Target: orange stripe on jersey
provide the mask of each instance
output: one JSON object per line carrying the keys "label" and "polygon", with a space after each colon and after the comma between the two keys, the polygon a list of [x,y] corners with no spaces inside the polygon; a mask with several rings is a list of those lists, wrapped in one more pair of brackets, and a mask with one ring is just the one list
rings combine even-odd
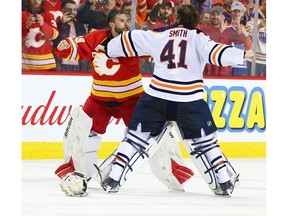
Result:
{"label": "orange stripe on jersey", "polygon": [[128,41],[128,40],[127,36],[128,38],[127,34],[129,33],[125,32],[123,34],[124,42],[128,51],[130,56],[133,56],[133,54],[132,50]]}
{"label": "orange stripe on jersey", "polygon": [[218,65],[219,65],[217,59],[216,60],[217,55],[222,48],[223,48],[224,44],[222,44],[219,46],[218,47],[213,53],[212,58],[213,64]]}
{"label": "orange stripe on jersey", "polygon": [[156,81],[157,80],[152,79],[154,80],[151,80],[152,83],[157,85],[163,87],[171,89],[182,90],[193,90],[199,88],[203,88],[203,85],[201,84],[199,84],[191,86],[185,87],[187,86],[177,86],[166,84],[161,83]]}
{"label": "orange stripe on jersey", "polygon": [[117,156],[116,155],[115,160],[119,162],[125,163],[125,161],[119,157]]}

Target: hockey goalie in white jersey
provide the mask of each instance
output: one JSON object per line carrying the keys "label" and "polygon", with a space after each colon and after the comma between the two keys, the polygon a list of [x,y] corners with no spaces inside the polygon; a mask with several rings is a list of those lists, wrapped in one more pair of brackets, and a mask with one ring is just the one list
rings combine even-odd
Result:
{"label": "hockey goalie in white jersey", "polygon": [[159,134],[159,128],[171,121],[174,122],[176,128],[188,153],[211,190],[217,195],[230,196],[234,189],[235,185],[239,180],[239,176],[223,153],[217,141],[217,129],[209,108],[204,98],[203,69],[207,63],[223,66],[242,64],[245,57],[248,58],[253,57],[253,52],[245,52],[232,46],[216,43],[202,32],[195,28],[199,20],[199,14],[191,4],[178,6],[176,24],[160,29],[144,31],[139,29],[125,32],[110,41],[106,47],[98,46],[99,50],[104,51],[107,56],[112,58],[119,57],[149,56],[153,57],[155,64],[153,75],[149,85],[146,89],[144,94],[138,102],[128,128],[127,135],[119,146],[116,157],[118,161],[113,164],[111,171],[101,185],[108,192],[117,192],[128,174],[136,171],[129,168],[136,162],[145,151],[152,149],[156,142],[150,142],[151,135]]}

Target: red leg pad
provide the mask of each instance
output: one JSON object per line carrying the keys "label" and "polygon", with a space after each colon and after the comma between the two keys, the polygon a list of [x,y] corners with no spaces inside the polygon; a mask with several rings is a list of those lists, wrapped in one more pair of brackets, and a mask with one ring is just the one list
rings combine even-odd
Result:
{"label": "red leg pad", "polygon": [[190,168],[180,165],[175,161],[172,159],[171,158],[171,162],[172,172],[175,177],[176,177],[180,184],[182,184],[192,177],[194,174],[194,173]]}
{"label": "red leg pad", "polygon": [[61,179],[67,175],[67,174],[75,171],[75,170],[72,157],[71,157],[68,163],[66,163],[60,166],[55,170],[55,174]]}

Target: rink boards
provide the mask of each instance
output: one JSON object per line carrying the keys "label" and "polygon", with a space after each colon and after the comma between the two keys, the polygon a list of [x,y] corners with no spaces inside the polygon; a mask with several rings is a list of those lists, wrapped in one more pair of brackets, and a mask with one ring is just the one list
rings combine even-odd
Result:
{"label": "rink boards", "polygon": [[[92,81],[92,77],[87,73],[83,74],[51,73],[32,75],[23,73],[22,78],[22,159],[56,159],[63,158],[63,148],[62,139],[70,112],[76,106],[83,105],[90,92]],[[204,79],[205,89],[205,98],[212,112],[216,124],[219,129],[218,140],[224,151],[228,157],[241,158],[266,157],[266,119],[265,86],[266,80],[260,79],[235,79],[210,77]],[[105,134],[102,137],[103,142],[99,151],[99,157],[104,158],[112,152],[123,138],[123,134],[125,127],[123,121],[118,119],[111,119],[110,123]],[[144,88],[149,85],[150,76],[145,76],[143,79]],[[188,156],[179,142],[184,157]]]}

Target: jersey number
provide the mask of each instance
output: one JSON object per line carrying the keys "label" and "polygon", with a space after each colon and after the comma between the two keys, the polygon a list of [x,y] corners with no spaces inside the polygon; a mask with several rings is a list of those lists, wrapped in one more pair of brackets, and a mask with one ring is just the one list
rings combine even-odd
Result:
{"label": "jersey number", "polygon": [[187,69],[187,64],[185,64],[186,56],[187,42],[186,40],[182,40],[178,45],[179,49],[180,47],[180,52],[179,59],[177,63],[175,63],[174,44],[174,40],[169,40],[164,47],[160,55],[160,59],[162,62],[167,61],[168,61],[167,69],[173,69],[181,67]]}

